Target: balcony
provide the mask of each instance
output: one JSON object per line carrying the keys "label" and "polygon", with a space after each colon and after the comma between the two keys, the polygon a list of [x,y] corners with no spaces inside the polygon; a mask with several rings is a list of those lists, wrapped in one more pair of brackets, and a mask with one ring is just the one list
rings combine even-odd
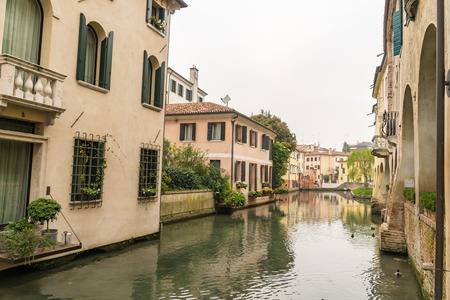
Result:
{"label": "balcony", "polygon": [[382,128],[383,132],[383,136],[387,138],[389,143],[396,144],[397,142],[397,134],[398,126],[397,121],[399,113],[396,111],[385,111],[383,115],[383,126]]}
{"label": "balcony", "polygon": [[372,154],[377,157],[382,158],[390,157],[389,156],[390,154],[389,149],[389,145],[388,141],[385,137],[381,136],[375,136],[373,139],[373,147]]}
{"label": "balcony", "polygon": [[66,76],[34,64],[30,63],[9,55],[1,54],[0,59],[0,115],[3,114],[8,106],[17,106],[40,114],[47,125],[53,125],[55,120],[64,110],[62,107],[63,85]]}

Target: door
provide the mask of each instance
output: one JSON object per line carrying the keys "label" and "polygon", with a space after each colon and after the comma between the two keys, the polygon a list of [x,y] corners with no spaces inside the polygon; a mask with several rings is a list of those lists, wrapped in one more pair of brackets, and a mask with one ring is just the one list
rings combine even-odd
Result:
{"label": "door", "polygon": [[23,142],[4,140],[0,140],[0,225],[4,225],[9,222],[16,221],[25,217],[28,200],[30,179],[31,158],[32,144]]}

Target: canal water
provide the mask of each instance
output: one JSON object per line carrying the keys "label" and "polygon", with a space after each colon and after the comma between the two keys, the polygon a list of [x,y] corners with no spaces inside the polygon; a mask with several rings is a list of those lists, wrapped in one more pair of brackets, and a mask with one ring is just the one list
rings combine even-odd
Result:
{"label": "canal water", "polygon": [[[164,226],[159,240],[136,244],[130,248],[117,252],[87,256],[55,269],[8,276],[0,279],[0,299],[193,299],[392,299],[420,299],[419,288],[407,258],[385,255],[379,252],[377,239],[372,236],[378,230],[371,220],[370,205],[347,199],[344,194],[302,192],[288,195],[278,203],[236,212],[231,216],[212,216]],[[393,275],[398,268],[401,272],[401,278]]]}

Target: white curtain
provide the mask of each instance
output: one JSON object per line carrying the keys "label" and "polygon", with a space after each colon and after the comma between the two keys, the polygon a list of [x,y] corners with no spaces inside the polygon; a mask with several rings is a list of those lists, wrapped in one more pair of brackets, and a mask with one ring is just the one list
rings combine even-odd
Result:
{"label": "white curtain", "polygon": [[26,207],[28,195],[30,163],[31,157],[31,144],[21,142],[2,140],[0,140],[0,224],[6,224],[12,221],[17,221],[25,216]]}
{"label": "white curtain", "polygon": [[39,56],[41,35],[42,17],[42,12],[39,3],[35,0],[7,0],[2,53],[3,52],[37,64],[39,61]]}
{"label": "white curtain", "polygon": [[86,50],[85,71],[85,81],[92,84],[95,84],[96,62],[97,50],[97,38],[94,30],[89,26],[88,25],[87,36]]}

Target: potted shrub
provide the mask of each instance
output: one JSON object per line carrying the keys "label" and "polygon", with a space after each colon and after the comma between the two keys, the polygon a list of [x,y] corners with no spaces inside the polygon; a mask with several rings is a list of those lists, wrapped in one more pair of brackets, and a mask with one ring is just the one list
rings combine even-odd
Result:
{"label": "potted shrub", "polygon": [[55,201],[56,200],[45,198],[40,198],[30,203],[28,210],[28,215],[30,218],[31,222],[35,224],[38,223],[42,225],[46,222],[46,229],[41,231],[43,237],[55,243],[56,243],[57,239],[57,229],[49,229],[49,222],[56,220],[61,208],[60,204]]}
{"label": "potted shrub", "polygon": [[144,189],[143,187],[141,191],[143,196],[144,197],[155,197],[156,195],[156,189],[154,188],[148,187],[144,187]]}
{"label": "potted shrub", "polygon": [[270,183],[266,182],[263,182],[262,185],[263,189],[266,188],[270,188]]}
{"label": "potted shrub", "polygon": [[87,200],[98,200],[100,199],[101,191],[97,184],[92,184],[85,187],[81,188],[81,191]]}
{"label": "potted shrub", "polygon": [[236,184],[236,188],[241,189],[245,189],[247,188],[247,184],[244,182],[237,182]]}
{"label": "potted shrub", "polygon": [[225,196],[223,200],[224,200],[225,205],[232,208],[239,208],[244,206],[245,204],[245,197],[241,192],[235,191],[229,191]]}

